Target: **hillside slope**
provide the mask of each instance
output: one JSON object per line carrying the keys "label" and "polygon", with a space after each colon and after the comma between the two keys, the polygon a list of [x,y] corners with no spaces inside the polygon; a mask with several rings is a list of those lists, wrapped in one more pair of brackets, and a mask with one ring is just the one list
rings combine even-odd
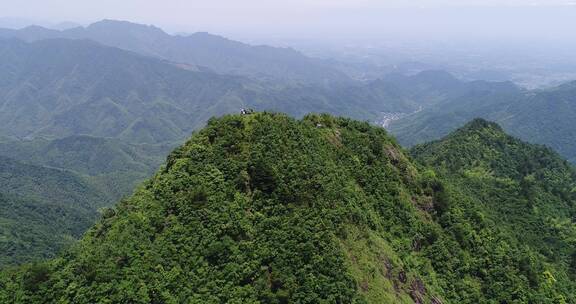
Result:
{"label": "hillside slope", "polygon": [[115,200],[132,193],[133,189],[144,180],[152,175],[165,160],[166,155],[172,150],[175,144],[163,144],[153,145],[124,143],[119,140],[86,136],[72,136],[51,140],[38,139],[32,140],[22,140],[0,139],[0,155],[9,158],[28,164],[60,169],[76,173],[82,176],[103,192]]}
{"label": "hillside slope", "polygon": [[[497,232],[499,247],[516,248],[516,252],[506,258],[508,263],[514,263],[527,271],[524,275],[531,288],[546,286],[565,285],[576,278],[576,227],[574,220],[576,213],[576,171],[569,163],[547,147],[529,144],[508,135],[497,124],[480,119],[476,119],[441,140],[417,146],[412,149],[413,156],[421,163],[434,168],[455,194],[456,199],[451,201],[450,212],[440,218],[439,222],[443,225],[462,219],[474,224],[472,232],[465,226],[457,226],[456,232],[473,252],[482,252],[486,240],[483,232],[487,229]],[[543,303],[547,300],[574,302],[573,290],[570,297],[555,297],[535,298],[534,303]],[[484,271],[491,272],[492,260],[488,259]],[[511,270],[507,267],[501,275],[510,275]],[[521,298],[527,303],[529,298]]]}
{"label": "hillside slope", "polygon": [[158,145],[138,145],[121,143],[117,140],[80,136],[49,141],[45,140],[20,141],[5,139],[0,142],[0,266],[19,264],[52,257],[63,248],[72,243],[94,224],[99,215],[98,209],[110,206],[119,199],[132,193],[134,188],[158,169],[168,153],[170,146]]}
{"label": "hillside slope", "polygon": [[542,91],[538,91],[527,98],[525,102],[519,103],[513,103],[506,112],[507,115],[491,115],[498,122],[509,132],[526,140],[533,143],[545,144],[561,154],[572,162],[576,162],[576,129],[575,125],[576,109],[576,82],[571,82],[557,87]]}
{"label": "hillside slope", "polygon": [[[88,232],[78,245],[57,259],[4,272],[0,279],[0,301],[17,303],[96,302],[167,303],[434,303],[576,303],[574,282],[566,272],[566,255],[573,254],[570,222],[561,221],[573,210],[574,199],[564,187],[574,185],[573,175],[564,176],[563,182],[534,175],[533,179],[544,196],[558,199],[538,201],[537,206],[543,213],[560,206],[567,209],[558,213],[558,228],[535,237],[555,237],[554,244],[563,250],[550,255],[523,244],[516,234],[497,226],[489,209],[472,204],[480,200],[440,171],[438,178],[434,171],[415,164],[383,129],[347,119],[311,115],[299,121],[277,114],[258,113],[244,116],[229,116],[210,120],[207,127],[195,133],[189,141],[170,155],[165,166],[132,196],[104,214],[104,218]],[[545,151],[553,160],[534,167],[546,172],[571,172],[554,154]],[[511,160],[511,167],[529,165],[537,155],[529,154],[526,159]],[[489,193],[491,200],[498,201],[503,198]],[[496,142],[506,150],[508,142]],[[436,163],[423,156],[422,162]],[[518,209],[528,215],[535,211]]]}
{"label": "hillside slope", "polygon": [[98,216],[97,208],[110,204],[110,198],[76,175],[66,171],[25,164],[0,156],[0,267],[15,264],[52,257],[64,247],[71,244],[74,239],[78,238],[92,225]]}

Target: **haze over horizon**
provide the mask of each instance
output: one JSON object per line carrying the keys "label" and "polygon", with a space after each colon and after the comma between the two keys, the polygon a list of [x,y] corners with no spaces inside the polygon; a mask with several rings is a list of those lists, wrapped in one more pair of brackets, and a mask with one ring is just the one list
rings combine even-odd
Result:
{"label": "haze over horizon", "polygon": [[[291,39],[336,41],[343,40],[366,41],[385,38],[422,39],[439,40],[462,39],[507,40],[512,36],[517,40],[551,39],[563,41],[575,35],[562,29],[576,26],[576,22],[573,17],[576,10],[575,2],[571,0],[524,1],[508,0],[479,1],[475,0],[462,1],[448,0],[412,1],[408,4],[396,0],[383,2],[373,0],[353,1],[349,0],[333,1],[320,0],[310,1],[299,0],[279,3],[261,0],[235,1],[218,0],[209,2],[172,0],[162,2],[129,0],[119,2],[110,0],[92,1],[51,0],[47,1],[26,0],[18,2],[3,1],[0,5],[0,19],[11,20],[15,27],[33,23],[43,25],[52,25],[64,22],[72,22],[85,25],[103,19],[117,19],[159,26],[169,32],[192,32],[205,31],[241,39]],[[3,26],[11,25],[5,21]]]}

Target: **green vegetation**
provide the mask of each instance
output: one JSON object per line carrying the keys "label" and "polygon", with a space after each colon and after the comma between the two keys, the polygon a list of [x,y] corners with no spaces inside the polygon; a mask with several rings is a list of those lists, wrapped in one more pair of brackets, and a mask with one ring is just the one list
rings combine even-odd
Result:
{"label": "green vegetation", "polygon": [[107,196],[93,187],[79,176],[70,172],[31,165],[26,165],[10,159],[0,157],[0,267],[52,257],[60,250],[78,238],[92,225],[98,216],[97,209],[105,205],[109,205],[111,201]]}
{"label": "green vegetation", "polygon": [[56,259],[5,271],[0,276],[0,302],[17,303],[420,303],[575,303],[574,256],[574,172],[566,163],[546,149],[525,144],[507,136],[495,125],[481,121],[475,121],[442,141],[416,148],[412,154],[422,163],[416,164],[383,130],[357,121],[325,115],[310,115],[299,121],[280,114],[258,114],[210,119],[208,125],[170,155],[165,166],[130,197],[121,201],[116,208],[104,210],[102,219],[75,245]]}
{"label": "green vegetation", "polygon": [[152,175],[160,166],[169,152],[175,145],[171,144],[134,144],[124,143],[118,140],[85,136],[72,136],[60,139],[52,140],[37,139],[33,140],[0,140],[0,156],[14,159],[24,163],[70,171],[80,175],[103,193],[107,194],[111,201],[116,201],[123,196],[131,194],[134,188],[144,180]]}
{"label": "green vegetation", "polygon": [[574,190],[576,183],[576,172],[568,163],[546,147],[528,144],[505,134],[497,124],[477,119],[441,140],[415,147],[411,153],[422,163],[435,168],[454,197],[438,220],[441,225],[452,231],[461,245],[469,250],[469,254],[454,265],[447,264],[446,268],[465,267],[481,274],[480,281],[453,277],[464,285],[455,288],[461,293],[473,290],[474,284],[490,282],[491,288],[478,290],[486,294],[488,299],[506,299],[506,303],[575,303],[575,288],[576,226],[573,220],[576,213],[576,196]]}
{"label": "green vegetation", "polygon": [[97,220],[99,208],[110,206],[124,196],[131,194],[134,188],[158,169],[165,158],[170,145],[125,144],[116,140],[81,136],[76,136],[51,141],[39,139],[30,141],[0,140],[0,215],[1,230],[0,247],[0,266],[19,264],[54,256],[62,249],[80,237]]}
{"label": "green vegetation", "polygon": [[170,150],[174,148],[175,144],[156,145],[124,143],[118,140],[86,136],[72,136],[54,140],[37,139],[33,140],[0,140],[0,155],[33,164],[57,168],[63,168],[87,175],[95,175],[126,171],[146,172],[151,174],[155,172],[163,161]]}

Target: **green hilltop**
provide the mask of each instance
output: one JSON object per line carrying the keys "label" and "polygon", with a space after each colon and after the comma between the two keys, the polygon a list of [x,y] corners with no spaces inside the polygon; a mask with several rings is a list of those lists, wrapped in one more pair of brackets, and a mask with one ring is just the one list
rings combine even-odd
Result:
{"label": "green hilltop", "polygon": [[0,276],[0,303],[436,303],[576,303],[574,202],[575,170],[548,149],[523,143],[507,135],[496,125],[478,119],[442,140],[414,148],[410,156],[382,129],[363,122],[323,115],[308,115],[299,121],[282,114],[258,113],[249,115],[233,115],[211,120],[184,144],[171,153],[162,169],[114,208],[105,210],[100,221],[91,228],[77,244],[53,260],[5,270]]}

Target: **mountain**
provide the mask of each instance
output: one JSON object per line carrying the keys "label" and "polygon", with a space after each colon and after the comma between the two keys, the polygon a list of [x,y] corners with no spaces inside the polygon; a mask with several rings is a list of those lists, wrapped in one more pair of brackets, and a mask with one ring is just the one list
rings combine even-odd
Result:
{"label": "mountain", "polygon": [[415,102],[402,96],[394,87],[385,83],[375,82],[364,85],[337,85],[330,87],[310,85],[289,85],[267,84],[236,76],[224,76],[205,71],[192,70],[164,61],[83,40],[51,39],[30,43],[12,39],[0,40],[0,119],[5,123],[0,129],[0,136],[22,139],[46,138],[55,139],[72,136],[87,136],[119,139],[124,142],[149,144],[179,142],[183,140],[195,129],[199,128],[212,116],[238,112],[243,108],[251,108],[286,112],[299,118],[310,112],[326,112],[375,121],[381,112],[411,112],[417,108]]}
{"label": "mountain", "polygon": [[535,93],[530,95],[521,103],[518,102],[510,104],[510,108],[505,110],[504,115],[500,114],[498,116],[491,114],[506,130],[515,135],[534,143],[544,144],[557,151],[572,162],[576,162],[576,144],[573,139],[576,138],[576,129],[574,126],[574,117],[576,117],[576,82],[572,82],[548,90],[533,92]]}
{"label": "mountain", "polygon": [[347,76],[320,60],[307,57],[293,49],[264,46],[253,46],[207,33],[197,33],[185,36],[173,36],[168,34],[156,27],[122,21],[104,20],[85,27],[77,27],[61,31],[32,26],[19,30],[0,30],[0,37],[18,38],[27,41],[35,41],[43,39],[63,38],[72,39],[88,39],[109,46],[116,47],[134,52],[196,67],[206,67],[218,73],[236,75],[249,76],[261,79],[290,81],[310,83],[339,82],[346,82],[350,81]]}
{"label": "mountain", "polygon": [[[574,227],[570,217],[575,212],[573,187],[576,183],[574,170],[549,149],[526,144],[508,136],[496,125],[478,120],[440,141],[415,149],[410,157],[383,129],[353,120],[322,115],[309,115],[300,121],[281,114],[256,113],[212,119],[183,145],[172,152],[163,168],[131,196],[103,214],[103,218],[70,250],[53,260],[4,271],[0,276],[0,301],[15,303],[83,303],[106,302],[155,303],[320,303],[576,303],[574,272]],[[482,194],[468,187],[479,183]],[[452,162],[454,155],[461,155],[460,162]]]}
{"label": "mountain", "polygon": [[399,139],[402,143],[409,146],[442,137],[474,117],[482,117],[499,123],[506,131],[515,136],[533,143],[544,144],[549,146],[571,161],[576,161],[576,143],[572,140],[576,135],[576,129],[573,124],[576,113],[576,83],[568,83],[551,89],[527,91],[512,88],[487,91],[479,91],[451,98],[426,108],[415,114],[404,117],[390,124],[390,129]]}
{"label": "mountain", "polygon": [[[491,267],[491,258],[487,256],[483,245],[486,241],[486,229],[498,231],[498,246],[516,248],[516,252],[505,257],[507,265],[518,265],[522,268],[529,269],[524,278],[534,289],[545,285],[558,287],[574,280],[576,275],[576,226],[574,220],[576,213],[576,171],[569,163],[547,147],[529,144],[507,135],[499,125],[480,119],[476,119],[441,140],[417,146],[412,149],[412,155],[421,163],[434,168],[444,180],[454,187],[453,191],[459,194],[459,199],[451,201],[450,213],[439,219],[442,225],[465,218],[470,225],[476,222],[476,232],[471,233],[463,226],[455,227],[458,234],[465,239],[470,250],[480,252],[474,258],[481,258],[487,263],[482,270],[487,275],[499,275]],[[574,303],[574,290],[569,297],[546,295],[531,301],[521,297],[523,303],[550,303],[555,302]],[[507,269],[501,275],[510,275],[511,270]],[[503,292],[490,289],[490,294]]]}
{"label": "mountain", "polygon": [[30,25],[31,24],[44,24],[47,23],[41,20],[35,20],[24,18],[14,17],[10,17],[2,16],[4,17],[0,17],[0,28],[15,29],[20,29]]}
{"label": "mountain", "polygon": [[408,98],[418,101],[418,105],[427,110],[439,108],[444,108],[447,103],[457,107],[467,108],[471,105],[476,105],[491,106],[500,102],[496,97],[505,96],[519,96],[525,92],[513,83],[509,82],[471,81],[463,81],[444,71],[438,70],[428,70],[412,75],[391,74],[383,78],[384,82],[397,88],[402,95]]}
{"label": "mountain", "polygon": [[94,222],[98,216],[97,208],[110,204],[110,198],[79,176],[70,172],[46,167],[24,164],[5,157],[0,157],[0,266],[15,264],[53,257],[58,251],[72,243],[74,239],[79,238]]}
{"label": "mountain", "polygon": [[[493,219],[500,227],[507,226],[527,243],[536,247],[544,254],[557,254],[570,247],[553,248],[563,243],[554,239],[555,228],[546,226],[552,225],[554,221],[571,221],[576,211],[574,206],[576,173],[573,167],[552,150],[544,146],[529,144],[506,134],[499,125],[480,119],[476,119],[441,140],[417,146],[412,149],[412,155],[423,164],[434,168],[443,175],[455,182],[465,184],[462,188],[474,196],[486,199],[481,204],[494,213]],[[492,201],[488,198],[497,196],[507,200],[496,202]],[[521,229],[530,225],[530,233]],[[529,239],[538,237],[542,238],[530,243]],[[507,214],[506,218],[501,216]]]}

